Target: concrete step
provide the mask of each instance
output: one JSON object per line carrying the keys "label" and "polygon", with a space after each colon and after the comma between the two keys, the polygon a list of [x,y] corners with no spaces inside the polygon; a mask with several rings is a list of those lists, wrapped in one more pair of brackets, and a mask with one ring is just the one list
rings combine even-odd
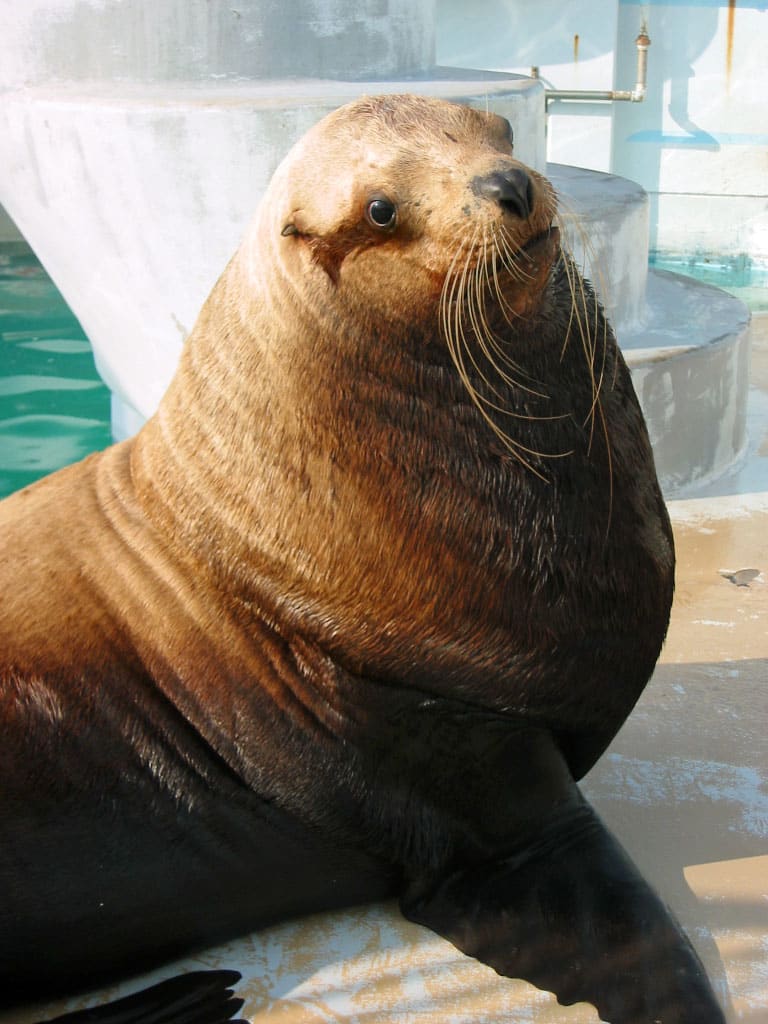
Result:
{"label": "concrete step", "polygon": [[632,373],[633,381],[645,415],[663,489],[669,498],[706,485],[733,467],[744,456],[748,441],[746,421],[749,386],[749,311],[741,301],[722,290],[685,276],[653,269],[648,273],[645,324],[618,330],[619,341]]}
{"label": "concrete step", "polygon": [[648,202],[646,192],[634,182],[606,173],[549,163],[546,172],[561,197],[566,243],[602,298],[632,372],[654,448],[658,472],[666,494],[671,497],[709,483],[738,463],[747,446],[746,413],[749,384],[748,311],[742,302],[722,290],[678,274],[648,269]]}
{"label": "concrete step", "polygon": [[649,209],[647,192],[636,183],[615,175],[556,163],[548,163],[546,173],[558,193],[565,244],[587,277],[595,284],[612,322],[618,329],[638,326],[646,317],[646,286],[648,263]]}

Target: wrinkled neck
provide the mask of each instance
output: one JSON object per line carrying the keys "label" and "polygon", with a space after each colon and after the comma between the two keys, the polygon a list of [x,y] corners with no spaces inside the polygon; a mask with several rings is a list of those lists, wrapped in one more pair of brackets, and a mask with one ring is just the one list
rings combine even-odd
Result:
{"label": "wrinkled neck", "polygon": [[[444,650],[461,643],[461,622],[484,603],[487,567],[504,547],[517,501],[518,478],[531,462],[539,476],[522,493],[549,506],[554,492],[546,480],[550,471],[581,472],[561,457],[577,442],[586,448],[582,423],[591,405],[592,386],[578,350],[561,353],[563,324],[527,322],[519,332],[509,331],[512,357],[535,384],[530,389],[499,378],[483,381],[488,371],[476,355],[465,363],[478,386],[485,386],[485,414],[469,394],[440,333],[437,313],[400,331],[384,319],[361,311],[342,284],[336,292],[321,274],[301,278],[268,250],[269,275],[249,263],[254,246],[245,247],[216,285],[183,352],[179,370],[158,411],[136,440],[131,464],[140,501],[180,558],[190,558],[222,586],[278,621],[292,623],[325,644],[342,627],[352,651],[364,652],[373,641],[365,610],[375,607],[379,621],[433,622],[428,590],[415,583],[434,577],[435,602],[443,601],[451,579],[464,581],[454,611],[426,641]],[[498,430],[515,438],[525,459],[503,443]],[[596,441],[593,458],[598,473],[604,461]]]}

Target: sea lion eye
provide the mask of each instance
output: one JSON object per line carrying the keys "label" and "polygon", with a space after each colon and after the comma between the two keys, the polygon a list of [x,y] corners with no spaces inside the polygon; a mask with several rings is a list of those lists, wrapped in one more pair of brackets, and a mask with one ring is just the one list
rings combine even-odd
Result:
{"label": "sea lion eye", "polygon": [[395,227],[397,216],[397,211],[395,205],[388,199],[384,197],[377,197],[370,200],[367,205],[365,213],[366,219],[372,227],[382,230],[389,230]]}

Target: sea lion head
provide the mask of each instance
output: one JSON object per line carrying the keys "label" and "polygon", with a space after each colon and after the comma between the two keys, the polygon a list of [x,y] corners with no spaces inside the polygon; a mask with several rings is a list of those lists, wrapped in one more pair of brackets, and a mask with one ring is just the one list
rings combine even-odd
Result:
{"label": "sea lion head", "polygon": [[[357,100],[323,119],[293,148],[275,174],[242,244],[206,303],[157,416],[137,440],[131,467],[143,505],[171,543],[211,574],[237,614],[259,613],[289,634],[307,638],[347,671],[361,677],[410,682],[428,692],[460,693],[485,705],[512,707],[528,701],[527,681],[557,649],[562,661],[537,685],[552,685],[557,702],[582,658],[581,637],[636,630],[620,620],[624,571],[603,568],[631,561],[632,580],[638,577],[635,520],[659,523],[659,497],[641,417],[611,332],[590,289],[560,252],[554,192],[545,179],[513,158],[510,125],[495,115],[421,96],[387,96]],[[670,547],[656,525],[642,545],[650,551],[647,593],[657,593],[656,550]],[[651,514],[613,516],[622,502]],[[607,679],[618,668],[605,659],[600,671]]]}
{"label": "sea lion head", "polygon": [[551,229],[557,206],[553,190],[545,178],[514,159],[511,127],[503,117],[420,95],[363,98],[326,117],[295,146],[275,175],[263,208],[269,219],[259,227],[281,241],[279,255],[292,275],[308,280],[318,275],[339,293],[335,300],[350,298],[357,310],[368,308],[408,320],[434,317],[435,307],[450,285],[501,290],[508,312],[520,314],[535,307],[557,248],[557,233]]}

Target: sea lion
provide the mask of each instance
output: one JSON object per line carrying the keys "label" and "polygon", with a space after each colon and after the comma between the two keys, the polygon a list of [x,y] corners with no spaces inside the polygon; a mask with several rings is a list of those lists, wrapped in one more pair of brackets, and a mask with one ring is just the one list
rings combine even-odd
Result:
{"label": "sea lion", "polygon": [[665,637],[673,588],[673,544],[644,423],[623,359],[595,295],[560,248],[555,196],[545,179],[513,159],[509,124],[498,116],[414,95],[354,101],[313,128],[280,166],[244,240],[201,312],[161,407],[138,435],[10,497],[1,507],[2,796],[2,997],[93,983],[284,917],[399,894],[402,911],[499,971],[553,991],[563,1004],[587,1000],[612,1024],[713,1024],[723,1019],[700,962],[682,932],[575,785],[615,734],[648,680]]}

